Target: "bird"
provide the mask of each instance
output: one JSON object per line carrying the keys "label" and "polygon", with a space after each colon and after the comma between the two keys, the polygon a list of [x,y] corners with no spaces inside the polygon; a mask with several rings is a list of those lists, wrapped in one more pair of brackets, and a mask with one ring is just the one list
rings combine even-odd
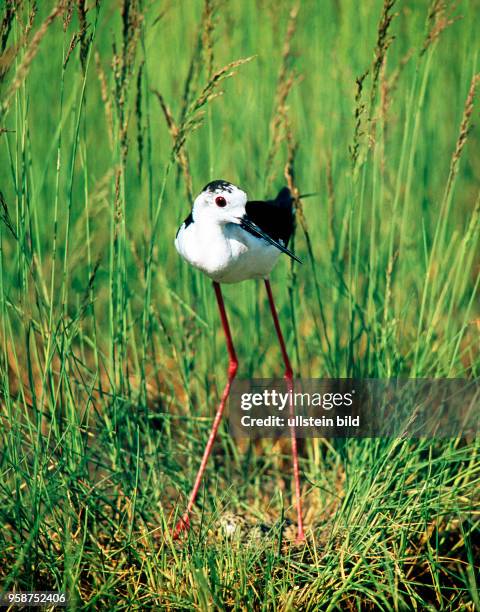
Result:
{"label": "bird", "polygon": [[[288,391],[293,391],[293,373],[279,321],[269,277],[280,256],[284,253],[298,263],[302,262],[287,246],[294,230],[294,198],[288,187],[283,187],[274,199],[265,201],[249,200],[246,192],[228,181],[219,179],[209,182],[195,199],[191,211],[178,229],[175,239],[176,250],[185,261],[205,274],[212,280],[226,341],[229,360],[226,384],[217,409],[210,433],[185,511],[176,524],[172,535],[173,539],[178,539],[181,533],[189,529],[190,518],[229,394],[239,365],[225,308],[221,285],[241,282],[252,279],[260,279],[264,282],[270,309],[285,368],[284,375]],[[291,446],[297,518],[297,542],[305,539],[302,514],[299,462],[295,429],[291,427]],[[294,414],[293,404],[290,404],[290,413]]]}

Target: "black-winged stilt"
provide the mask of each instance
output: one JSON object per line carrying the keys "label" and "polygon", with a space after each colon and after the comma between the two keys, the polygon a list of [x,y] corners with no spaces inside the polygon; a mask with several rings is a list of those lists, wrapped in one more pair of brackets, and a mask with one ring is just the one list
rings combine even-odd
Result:
{"label": "black-winged stilt", "polygon": [[[173,533],[174,540],[189,526],[189,514],[194,504],[229,394],[232,382],[238,369],[238,362],[226,314],[220,283],[234,283],[249,279],[259,278],[264,280],[270,308],[285,367],[284,377],[289,391],[293,389],[293,373],[280,326],[270,283],[268,277],[282,251],[295,260],[301,261],[286,247],[294,227],[293,198],[289,189],[285,186],[272,201],[248,201],[246,193],[227,181],[217,180],[207,184],[195,200],[191,212],[179,229],[175,241],[176,250],[189,263],[202,271],[212,279],[226,340],[229,357],[228,377],[194,484],[185,512],[178,522]],[[304,539],[296,433],[292,427],[291,441],[298,527],[298,540]],[[293,417],[293,405],[289,406]]]}

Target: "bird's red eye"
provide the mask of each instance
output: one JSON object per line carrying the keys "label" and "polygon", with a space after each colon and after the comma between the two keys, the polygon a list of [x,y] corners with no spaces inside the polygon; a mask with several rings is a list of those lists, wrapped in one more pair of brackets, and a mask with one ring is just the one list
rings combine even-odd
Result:
{"label": "bird's red eye", "polygon": [[222,196],[217,196],[215,199],[215,203],[220,207],[225,207],[227,203],[225,198]]}

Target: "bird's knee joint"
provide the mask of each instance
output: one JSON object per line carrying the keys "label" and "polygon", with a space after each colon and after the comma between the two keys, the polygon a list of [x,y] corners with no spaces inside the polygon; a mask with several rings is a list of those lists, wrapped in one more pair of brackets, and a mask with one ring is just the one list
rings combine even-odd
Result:
{"label": "bird's knee joint", "polygon": [[238,368],[238,361],[230,361],[228,371],[229,377],[232,378],[236,375]]}

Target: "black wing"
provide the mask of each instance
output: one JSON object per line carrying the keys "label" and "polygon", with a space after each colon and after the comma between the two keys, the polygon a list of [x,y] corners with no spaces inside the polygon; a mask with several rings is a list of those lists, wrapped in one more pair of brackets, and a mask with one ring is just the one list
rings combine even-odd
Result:
{"label": "black wing", "polygon": [[278,194],[275,200],[261,201],[247,201],[246,208],[247,217],[266,234],[276,241],[282,240],[286,247],[294,229],[294,221],[293,198],[289,189],[285,186]]}

